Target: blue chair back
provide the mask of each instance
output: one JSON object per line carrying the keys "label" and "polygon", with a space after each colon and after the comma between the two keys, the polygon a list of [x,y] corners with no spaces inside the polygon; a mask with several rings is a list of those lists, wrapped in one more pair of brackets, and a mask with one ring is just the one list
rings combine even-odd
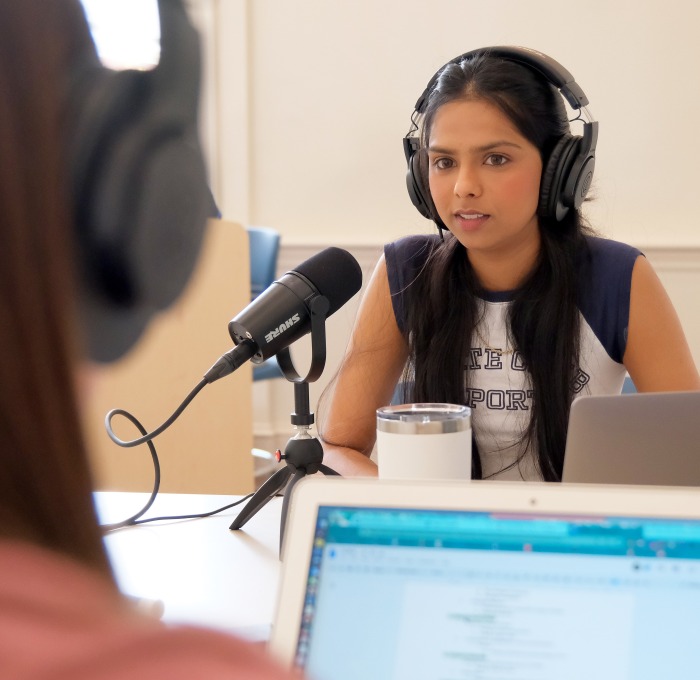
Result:
{"label": "blue chair back", "polygon": [[271,285],[275,281],[280,241],[280,234],[276,230],[266,227],[247,227],[249,242],[251,285],[251,301],[253,300]]}
{"label": "blue chair back", "polygon": [[[246,227],[249,238],[249,245],[251,284],[251,302],[275,281],[280,242],[280,234],[275,229],[267,227]],[[276,378],[280,378],[284,376],[275,358],[271,357],[261,364],[253,364],[253,378],[254,382]]]}

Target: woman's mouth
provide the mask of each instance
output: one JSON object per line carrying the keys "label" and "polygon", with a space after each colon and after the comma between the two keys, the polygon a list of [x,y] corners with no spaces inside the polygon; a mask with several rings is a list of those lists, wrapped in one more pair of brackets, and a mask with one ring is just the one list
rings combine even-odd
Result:
{"label": "woman's mouth", "polygon": [[466,230],[473,230],[480,227],[489,219],[490,215],[474,211],[461,211],[453,214],[460,227]]}

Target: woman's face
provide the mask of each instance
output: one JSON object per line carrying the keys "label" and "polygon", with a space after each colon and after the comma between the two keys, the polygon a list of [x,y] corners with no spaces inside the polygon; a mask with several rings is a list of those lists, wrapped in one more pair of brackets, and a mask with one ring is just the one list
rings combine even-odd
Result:
{"label": "woman's face", "polygon": [[468,250],[470,260],[483,256],[507,256],[511,253],[534,249],[535,255],[539,249],[539,232],[537,214],[542,163],[538,149],[521,134],[506,115],[495,106],[484,100],[465,101],[459,100],[444,104],[435,114],[428,141],[429,184],[432,197],[440,218],[453,234]]}

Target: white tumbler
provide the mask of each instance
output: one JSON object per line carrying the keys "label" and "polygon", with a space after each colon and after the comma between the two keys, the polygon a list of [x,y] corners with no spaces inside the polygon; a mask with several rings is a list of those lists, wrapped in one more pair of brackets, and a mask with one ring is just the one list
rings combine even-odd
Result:
{"label": "white tumbler", "polygon": [[466,406],[442,403],[417,403],[383,407],[377,410],[377,456],[379,477],[389,479],[437,479],[470,480],[472,448],[471,427],[471,410]]}

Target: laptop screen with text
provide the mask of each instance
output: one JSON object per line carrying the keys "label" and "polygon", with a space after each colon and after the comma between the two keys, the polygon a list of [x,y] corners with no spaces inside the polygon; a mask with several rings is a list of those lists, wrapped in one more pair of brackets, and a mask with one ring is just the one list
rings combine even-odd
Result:
{"label": "laptop screen with text", "polygon": [[317,508],[313,545],[309,561],[301,621],[286,621],[286,625],[299,625],[293,665],[303,669],[312,680],[412,678],[466,678],[526,680],[655,678],[687,676],[688,670],[700,668],[700,648],[696,639],[700,626],[700,521],[695,519],[501,512],[321,505]]}

